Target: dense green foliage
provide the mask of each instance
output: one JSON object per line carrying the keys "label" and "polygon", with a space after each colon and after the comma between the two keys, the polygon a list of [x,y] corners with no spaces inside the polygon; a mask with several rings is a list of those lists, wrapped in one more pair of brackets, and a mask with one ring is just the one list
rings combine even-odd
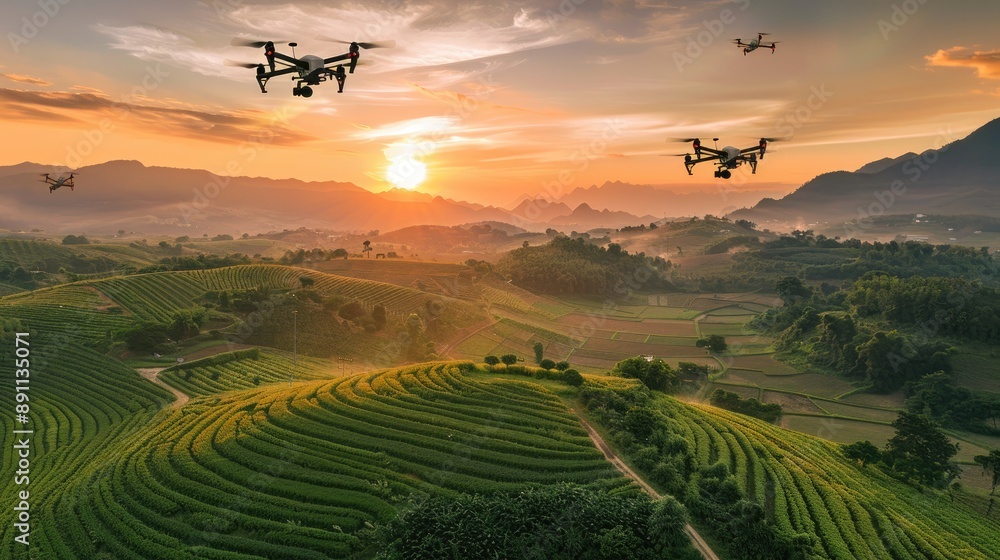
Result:
{"label": "dense green foliage", "polygon": [[556,294],[623,295],[632,290],[643,288],[659,288],[667,285],[664,275],[670,265],[660,257],[650,258],[641,253],[632,256],[616,244],[611,244],[606,248],[588,243],[579,238],[575,240],[561,236],[553,239],[546,245],[534,247],[523,247],[509,252],[497,262],[495,269],[513,280],[516,285],[543,293]]}
{"label": "dense green foliage", "polygon": [[748,415],[769,422],[774,422],[781,418],[782,410],[781,405],[772,403],[766,404],[761,402],[755,398],[744,399],[738,394],[720,389],[716,389],[710,397],[709,402],[714,406],[735,412]]}
{"label": "dense green foliage", "polygon": [[982,500],[959,494],[958,499],[934,489],[918,489],[874,468],[862,467],[854,460],[843,457],[835,444],[714,407],[687,404],[647,390],[599,388],[585,385],[582,395],[590,412],[608,429],[615,444],[653,484],[683,500],[690,513],[713,538],[713,546],[725,558],[757,558],[764,560],[791,558],[854,560],[861,558],[935,558],[956,560],[1000,558],[1000,519],[984,516],[986,507]]}
{"label": "dense green foliage", "polygon": [[925,414],[945,426],[959,428],[975,432],[991,434],[1000,434],[1000,396],[991,393],[977,392],[957,385],[952,376],[944,372],[936,372],[906,384],[905,391],[908,397],[905,404],[907,410],[914,413]]}
{"label": "dense green foliage", "polygon": [[959,445],[951,442],[934,422],[922,415],[902,412],[892,425],[897,431],[887,444],[882,459],[888,467],[906,479],[922,484],[931,485],[949,481],[959,473],[951,462],[952,457],[958,453]]}
{"label": "dense green foliage", "polygon": [[696,560],[700,556],[691,547],[684,532],[685,514],[683,507],[670,497],[656,504],[646,494],[609,492],[571,485],[558,485],[512,493],[476,495],[463,494],[455,498],[429,498],[411,510],[403,512],[391,525],[385,536],[388,546],[376,558],[387,560],[449,560],[455,558],[530,560],[659,560],[664,558]]}
{"label": "dense green foliage", "polygon": [[703,338],[698,339],[695,344],[698,348],[705,348],[714,353],[720,353],[725,352],[728,347],[728,345],[724,337],[718,334],[711,334]]}
{"label": "dense green foliage", "polygon": [[648,389],[670,391],[676,387],[677,377],[671,366],[661,359],[648,360],[642,357],[632,357],[618,362],[610,374],[640,380]]}

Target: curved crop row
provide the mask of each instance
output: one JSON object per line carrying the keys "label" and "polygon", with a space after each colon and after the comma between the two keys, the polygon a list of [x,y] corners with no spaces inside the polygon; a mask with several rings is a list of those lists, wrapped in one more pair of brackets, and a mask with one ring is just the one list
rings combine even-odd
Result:
{"label": "curved crop row", "polygon": [[[515,490],[533,484],[572,482],[622,490],[633,487],[597,451],[577,420],[555,395],[530,382],[491,379],[476,372],[471,364],[436,363],[336,379],[275,386],[196,399],[130,439],[129,445],[110,450],[66,492],[77,505],[61,510],[59,535],[47,533],[37,549],[42,556],[90,558],[104,554],[119,558],[350,558],[370,547],[366,525],[394,518],[398,505],[414,495],[450,495],[456,492]],[[238,368],[253,359],[226,363]],[[283,358],[271,364],[277,370],[284,364]],[[265,354],[259,362],[275,359]]]}

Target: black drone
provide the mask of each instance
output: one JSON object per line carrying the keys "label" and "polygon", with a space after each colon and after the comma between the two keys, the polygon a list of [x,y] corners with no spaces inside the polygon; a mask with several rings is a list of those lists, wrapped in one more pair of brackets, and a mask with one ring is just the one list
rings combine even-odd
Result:
{"label": "black drone", "polygon": [[[235,46],[243,46],[255,48],[263,48],[269,71],[263,63],[257,64],[226,61],[227,65],[248,68],[256,68],[257,73],[256,77],[262,93],[267,93],[265,85],[273,77],[294,73],[292,79],[298,83],[292,90],[293,96],[311,97],[313,93],[312,87],[331,78],[338,82],[338,93],[342,93],[348,72],[353,74],[359,61],[360,49],[383,48],[390,48],[394,46],[394,41],[384,42],[356,42],[336,41],[351,45],[347,53],[327,58],[311,55],[296,58],[294,54],[295,42],[287,43],[292,49],[292,57],[276,51],[274,41],[251,41],[234,37],[231,44]],[[349,65],[347,70],[343,67],[345,62]],[[337,64],[332,68],[327,66],[332,64]],[[284,66],[277,69],[277,64]]]}
{"label": "black drone", "polygon": [[[705,162],[713,162],[717,167],[715,178],[729,179],[732,175],[731,170],[736,168],[745,163],[749,164],[755,175],[758,162],[763,159],[769,143],[780,140],[776,138],[761,138],[756,146],[744,149],[728,146],[721,149],[708,147],[702,146],[700,139],[696,138],[677,139],[676,141],[691,142],[694,150],[694,157],[690,154],[674,154],[679,157],[683,156],[686,169],[689,175],[693,175],[692,171],[695,165]],[[713,138],[714,142],[718,142],[718,138]],[[708,154],[703,157],[702,152],[706,152]]]}

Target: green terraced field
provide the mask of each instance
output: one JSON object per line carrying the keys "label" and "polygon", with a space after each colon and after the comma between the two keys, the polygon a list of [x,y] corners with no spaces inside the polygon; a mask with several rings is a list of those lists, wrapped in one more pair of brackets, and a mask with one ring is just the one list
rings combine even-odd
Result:
{"label": "green terraced field", "polygon": [[[397,506],[413,495],[438,495],[524,488],[527,484],[570,482],[638,492],[595,448],[579,422],[558,397],[534,383],[466,375],[475,368],[469,363],[435,363],[324,381],[303,382],[200,398],[161,416],[80,470],[52,506],[52,515],[39,523],[50,529],[33,537],[32,554],[47,558],[341,558],[370,557],[372,551],[363,534],[367,522],[384,522],[396,515]],[[5,523],[4,558],[11,552],[10,525]]]}
{"label": "green terraced field", "polygon": [[860,467],[840,454],[836,445],[828,441],[788,431],[758,420],[705,405],[689,405],[663,396],[658,402],[674,429],[688,440],[701,467],[721,462],[729,466],[742,490],[751,498],[763,504],[776,525],[789,533],[809,533],[819,536],[823,558],[850,560],[862,558],[893,559],[943,559],[964,560],[1000,558],[1000,518],[995,515],[986,519],[983,499],[963,496],[952,502],[946,493],[928,490],[921,492],[883,474],[875,468]]}

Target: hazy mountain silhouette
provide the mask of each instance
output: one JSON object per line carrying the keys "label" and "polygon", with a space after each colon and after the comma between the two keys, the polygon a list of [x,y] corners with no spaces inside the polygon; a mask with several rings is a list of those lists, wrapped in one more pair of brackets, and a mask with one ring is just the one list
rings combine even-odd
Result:
{"label": "hazy mountain silhouette", "polygon": [[890,214],[982,215],[1000,218],[1000,159],[995,155],[1000,142],[1000,119],[995,119],[962,139],[948,144],[937,150],[928,150],[917,156],[906,154],[887,162],[880,160],[860,168],[871,172],[852,172],[841,171],[820,175],[779,200],[766,199],[751,208],[732,212],[730,217],[749,219],[763,225],[772,222],[797,227],[863,220],[871,216]]}
{"label": "hazy mountain silhouette", "polygon": [[854,172],[859,173],[872,174],[881,172],[895,165],[903,163],[918,156],[918,154],[909,151],[908,153],[896,158],[892,158],[886,157],[876,161],[866,164]]}
{"label": "hazy mountain silhouette", "polygon": [[554,203],[544,199],[526,199],[511,210],[510,213],[521,221],[526,222],[547,223],[556,218],[569,215],[574,210],[569,206],[563,203]]}
{"label": "hazy mountain silhouette", "polygon": [[[51,233],[112,233],[120,229],[150,234],[185,235],[254,233],[303,227],[348,231],[380,229],[384,231],[425,224],[448,226],[489,221],[513,223],[543,232],[548,220],[526,221],[503,209],[397,189],[376,194],[350,183],[328,181],[320,182],[252,177],[221,177],[204,170],[149,167],[135,161],[113,161],[81,168],[75,193],[63,188],[51,194],[45,184],[38,182],[38,173],[53,172],[52,166],[28,163],[0,168],[0,227],[11,229],[42,229]],[[595,210],[570,222],[584,227],[609,226],[613,223],[634,224],[641,219],[622,213],[594,214]]]}
{"label": "hazy mountain silhouette", "polygon": [[604,210],[597,211],[585,203],[581,203],[568,215],[556,217],[548,221],[553,225],[563,227],[571,227],[578,231],[597,228],[620,228],[626,226],[634,226],[650,223],[660,219],[651,215],[637,216],[627,212]]}
{"label": "hazy mountain silhouette", "polygon": [[[604,208],[614,211],[622,211],[637,215],[653,214],[659,218],[685,216],[719,215],[736,209],[754,204],[764,198],[783,195],[791,190],[788,186],[771,183],[755,185],[751,187],[720,184],[720,188],[700,185],[701,191],[681,193],[674,190],[681,187],[677,185],[640,185],[615,181],[609,181],[599,186],[579,187],[559,197],[553,198],[552,202],[565,204],[569,208],[575,208],[584,203],[594,208]],[[527,197],[521,197],[515,202],[522,205]]]}

